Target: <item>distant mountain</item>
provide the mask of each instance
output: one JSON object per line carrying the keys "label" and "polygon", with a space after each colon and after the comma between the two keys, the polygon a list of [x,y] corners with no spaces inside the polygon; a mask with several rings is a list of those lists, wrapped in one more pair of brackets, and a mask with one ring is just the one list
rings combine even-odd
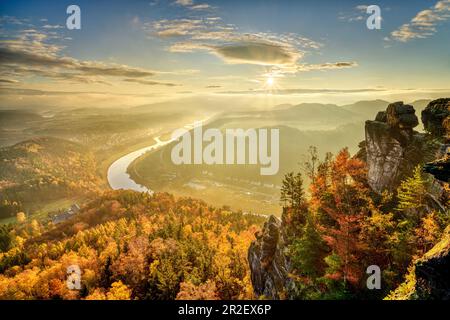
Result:
{"label": "distant mountain", "polygon": [[409,103],[407,103],[413,105],[416,111],[416,115],[420,118],[421,117],[421,113],[431,101],[432,100],[426,99],[420,99],[422,100],[417,100],[413,102]]}
{"label": "distant mountain", "polygon": [[129,109],[130,112],[135,113],[161,112],[170,114],[182,112],[201,115],[216,114],[227,110],[231,110],[235,111],[240,110],[249,110],[255,105],[255,101],[248,97],[240,99],[225,97],[219,97],[203,96],[201,97],[191,97],[148,104],[137,106]]}
{"label": "distant mountain", "polygon": [[365,117],[365,119],[370,119],[374,117],[377,113],[378,111],[382,111],[386,109],[386,108],[389,103],[388,101],[377,99],[378,100],[368,101],[359,101],[355,103],[341,106],[342,109],[356,113]]}
{"label": "distant mountain", "polygon": [[24,123],[31,121],[35,121],[42,120],[41,116],[35,113],[27,111],[17,110],[0,110],[0,126],[3,128],[8,127],[23,126]]}
{"label": "distant mountain", "polygon": [[[359,101],[355,103],[341,106],[343,109],[362,115],[367,119],[372,119],[376,115],[378,111],[382,111],[386,110],[386,108],[391,102],[383,100],[377,99],[378,100],[366,101]],[[404,102],[407,104],[413,105],[416,111],[416,115],[420,118],[421,112],[428,104],[432,100],[426,99],[420,99],[422,100],[417,100],[413,102]]]}
{"label": "distant mountain", "polygon": [[230,119],[233,119],[233,127],[238,127],[242,128],[249,127],[258,127],[271,126],[275,124],[286,125],[296,128],[303,131],[310,130],[331,130],[343,125],[351,123],[356,123],[362,121],[362,116],[354,112],[342,108],[334,104],[306,103],[302,103],[297,105],[284,104],[276,106],[268,110],[240,111],[242,112],[229,113],[220,118],[225,119],[230,123]]}
{"label": "distant mountain", "polygon": [[282,110],[277,110],[274,112],[268,114],[275,119],[282,121],[291,121],[294,119],[300,122],[308,121],[311,122],[329,122],[333,121],[346,122],[351,122],[348,120],[356,119],[355,113],[351,111],[346,110],[336,105],[332,104],[308,103],[304,103]]}

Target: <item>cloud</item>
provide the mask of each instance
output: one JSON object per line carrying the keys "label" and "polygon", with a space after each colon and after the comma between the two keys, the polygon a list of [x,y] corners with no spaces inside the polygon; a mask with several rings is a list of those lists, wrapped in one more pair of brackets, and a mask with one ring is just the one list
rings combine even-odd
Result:
{"label": "cloud", "polygon": [[192,0],[177,0],[173,3],[180,6],[183,6],[191,10],[204,10],[209,9],[212,7],[208,4],[204,3],[198,4],[194,4],[194,1]]}
{"label": "cloud", "polygon": [[169,41],[168,51],[174,53],[186,53],[198,51],[203,51],[218,56],[227,63],[234,64],[280,65],[294,65],[304,54],[308,50],[319,50],[323,45],[318,42],[294,33],[285,33],[281,34],[265,32],[258,32],[248,33],[240,31],[235,25],[224,23],[220,17],[207,17],[205,18],[189,18],[168,20],[166,19],[144,24],[144,30],[150,34]]}
{"label": "cloud", "polygon": [[169,43],[167,50],[173,53],[190,53],[201,51],[217,56],[227,64],[251,64],[271,67],[270,76],[277,76],[315,70],[326,70],[350,68],[359,66],[356,62],[340,62],[317,64],[310,64],[300,63],[306,52],[313,52],[321,49],[323,44],[298,34],[292,33],[252,32],[242,32],[236,25],[224,23],[220,17],[166,19],[144,24],[144,30],[151,35],[165,40]]}
{"label": "cloud", "polygon": [[422,39],[431,36],[437,32],[437,27],[440,22],[450,19],[450,0],[442,0],[437,2],[434,6],[428,9],[420,11],[410,22],[404,24],[392,32],[389,39],[391,39],[402,42],[407,42],[414,39]]}
{"label": "cloud", "polygon": [[15,25],[23,25],[28,23],[30,21],[27,19],[20,19],[16,17],[12,16],[5,15],[0,17],[0,25],[4,25],[8,24]]}
{"label": "cloud", "polygon": [[0,60],[2,65],[9,64],[14,64],[36,66],[61,67],[68,67],[74,64],[73,60],[69,58],[59,58],[50,54],[44,54],[37,52],[26,51],[14,48],[8,47],[0,47]]}
{"label": "cloud", "polygon": [[74,65],[75,69],[80,71],[85,74],[92,75],[98,75],[120,77],[134,77],[138,78],[143,77],[154,76],[156,73],[150,70],[140,68],[136,68],[125,65],[119,65],[115,64],[111,65],[107,65],[101,62],[81,61],[83,62],[78,62]]}
{"label": "cloud", "polygon": [[367,10],[368,6],[369,5],[358,5],[354,8],[357,10],[365,12]]}
{"label": "cloud", "polygon": [[182,40],[174,39],[178,42],[189,43],[193,43],[197,45],[214,44],[224,44],[232,42],[263,42],[284,44],[285,46],[289,45],[305,49],[320,49],[323,45],[318,42],[294,33],[286,33],[280,34],[264,32],[245,33],[241,31],[233,24],[225,24],[220,17],[215,17],[174,19],[170,20],[164,19],[149,23],[143,24],[144,31],[152,35],[170,40],[172,38],[183,38]]}
{"label": "cloud", "polygon": [[346,13],[340,12],[338,16],[338,19],[342,21],[350,22],[361,21],[366,20],[366,16],[365,16],[368,5],[361,4],[354,7],[350,13]]}
{"label": "cloud", "polygon": [[25,88],[9,87],[0,87],[0,96],[8,95],[39,96],[66,96],[89,95],[110,96],[133,97],[149,97],[154,95],[153,93],[151,94],[147,93],[143,94],[129,93],[109,92],[99,91],[64,91],[32,89]]}
{"label": "cloud", "polygon": [[90,75],[86,75],[72,72],[64,72],[59,69],[50,68],[42,69],[31,66],[8,65],[6,66],[0,66],[0,69],[5,76],[16,77],[26,77],[33,76],[44,77],[51,80],[62,80],[77,83],[96,83],[108,85],[112,84],[106,81],[105,81],[103,77]]}
{"label": "cloud", "polygon": [[[292,89],[280,89],[271,93],[281,95],[304,94],[331,93],[341,94],[350,93],[354,93],[375,92],[386,91],[386,89],[374,88],[352,89],[311,89],[296,88]],[[256,90],[231,91],[220,92],[220,94],[256,94],[260,93],[263,94],[267,94],[267,90],[261,89]]]}
{"label": "cloud", "polygon": [[312,64],[302,64],[297,66],[297,70],[301,72],[302,71],[331,70],[338,69],[342,69],[353,68],[358,66],[358,62],[335,62],[333,63]]}
{"label": "cloud", "polygon": [[144,27],[148,27],[153,29],[155,34],[159,37],[164,38],[178,37],[192,35],[197,31],[204,30],[205,26],[201,19],[187,19],[169,20],[160,20],[151,24],[145,24]]}
{"label": "cloud", "polygon": [[[338,19],[341,21],[352,23],[353,22],[360,22],[364,21],[365,22],[369,16],[367,10],[369,7],[369,5],[362,4],[360,5],[354,6],[350,12],[340,12],[338,15]],[[383,13],[384,11],[388,11],[391,9],[388,7],[383,7]],[[382,18],[380,15],[379,19],[382,20]]]}
{"label": "cloud", "polygon": [[136,83],[144,85],[156,86],[157,85],[166,86],[168,87],[181,86],[180,84],[170,83],[154,81],[149,80],[137,79],[124,79],[123,81],[127,82]]}
{"label": "cloud", "polygon": [[8,67],[8,65],[18,65],[33,66],[43,68],[53,67],[62,68],[70,71],[77,72],[87,75],[112,76],[119,77],[145,77],[155,75],[155,72],[140,68],[135,68],[124,65],[110,64],[108,65],[100,62],[90,61],[80,61],[76,59],[68,57],[61,57],[49,54],[38,53],[5,47],[0,47],[0,66],[4,67]]}
{"label": "cloud", "polygon": [[211,8],[211,6],[207,4],[203,3],[205,4],[200,4],[191,6],[190,9],[195,10],[205,10]]}
{"label": "cloud", "polygon": [[193,0],[176,0],[175,3],[175,4],[185,6],[189,6],[193,4]]}
{"label": "cloud", "polygon": [[302,63],[298,63],[291,65],[287,65],[271,66],[270,69],[263,73],[259,78],[263,81],[269,77],[274,78],[284,77],[287,75],[291,75],[304,72],[319,71],[325,71],[345,69],[354,68],[359,66],[357,62],[353,61],[349,61],[347,62],[328,62],[316,64]]}
{"label": "cloud", "polygon": [[18,50],[26,52],[39,53],[47,55],[53,55],[61,51],[64,47],[62,45],[58,45],[54,42],[63,38],[59,36],[54,32],[44,31],[39,31],[33,28],[26,28],[18,31],[13,35],[4,37],[0,42],[0,47],[8,48],[12,50]]}
{"label": "cloud", "polygon": [[20,82],[18,80],[10,79],[1,79],[0,77],[0,83],[4,83],[13,84]]}
{"label": "cloud", "polygon": [[[142,68],[119,64],[107,63],[96,61],[85,61],[62,55],[63,46],[55,43],[60,37],[53,35],[53,31],[50,33],[30,28],[29,29],[19,30],[16,35],[11,35],[5,40],[0,40],[0,71],[2,75],[16,78],[35,77],[41,77],[53,80],[60,80],[81,83],[95,83],[107,85],[112,85],[105,79],[109,77],[135,79],[141,79],[158,75],[164,73]],[[163,85],[170,86],[175,84],[157,82],[159,81],[150,81],[144,84],[151,85]],[[181,71],[189,73],[195,72],[191,70]],[[176,74],[176,72],[165,72],[168,74]]]}
{"label": "cloud", "polygon": [[217,45],[195,42],[178,42],[169,47],[169,51],[175,53],[185,53],[197,51],[206,51],[219,57],[225,62],[231,64],[250,64],[274,66],[277,65],[290,65],[295,64],[297,60],[303,56],[303,52],[289,45],[273,42],[262,42],[255,40],[251,42],[238,42],[229,44]]}
{"label": "cloud", "polygon": [[20,95],[35,96],[52,95],[57,96],[61,95],[80,94],[104,94],[106,93],[98,92],[82,92],[78,91],[74,92],[70,91],[61,91],[41,90],[33,89],[21,88],[17,88],[3,87],[1,88],[0,89],[0,95]]}
{"label": "cloud", "polygon": [[61,29],[65,27],[61,25],[51,25],[47,24],[43,26],[42,27],[42,28],[47,29]]}
{"label": "cloud", "polygon": [[286,65],[293,64],[302,56],[301,52],[296,51],[289,47],[285,47],[281,45],[268,43],[258,43],[254,42],[252,43],[247,43],[227,45],[216,47],[213,50],[215,53],[228,63],[244,63],[264,65]]}

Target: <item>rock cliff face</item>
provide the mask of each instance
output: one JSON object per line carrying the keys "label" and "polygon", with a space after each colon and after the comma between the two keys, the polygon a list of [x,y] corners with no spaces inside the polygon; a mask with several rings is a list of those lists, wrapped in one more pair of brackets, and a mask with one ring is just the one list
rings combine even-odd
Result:
{"label": "rock cliff face", "polygon": [[250,246],[248,254],[248,260],[250,265],[252,282],[254,290],[256,296],[264,296],[270,299],[279,299],[285,297],[285,293],[288,289],[290,285],[290,280],[288,276],[289,268],[288,260],[284,254],[284,242],[282,229],[280,220],[274,216],[270,216],[269,220],[265,224],[262,231],[256,234],[256,240]]}
{"label": "rock cliff face", "polygon": [[[410,175],[412,171],[418,164],[434,160],[438,156],[442,155],[446,147],[437,140],[435,136],[417,132],[413,130],[419,123],[413,107],[410,105],[404,105],[403,102],[398,102],[388,105],[386,112],[380,112],[376,117],[375,121],[367,121],[365,127],[365,150],[366,160],[368,167],[368,182],[374,191],[381,194],[384,190],[394,191],[404,177]],[[441,113],[432,111],[436,109],[433,102],[430,103],[432,109],[428,107],[424,110],[428,122],[433,124],[434,132],[441,132],[437,123],[440,118],[441,129],[443,120]]]}
{"label": "rock cliff face", "polygon": [[402,139],[395,138],[391,133],[392,132],[389,126],[386,122],[372,121],[367,121],[365,126],[366,142],[365,146],[366,150],[366,160],[368,164],[368,178],[370,186],[377,192],[380,193],[387,188],[388,189],[392,189],[397,183],[399,179],[400,171],[399,173],[403,161],[404,145],[401,143]]}

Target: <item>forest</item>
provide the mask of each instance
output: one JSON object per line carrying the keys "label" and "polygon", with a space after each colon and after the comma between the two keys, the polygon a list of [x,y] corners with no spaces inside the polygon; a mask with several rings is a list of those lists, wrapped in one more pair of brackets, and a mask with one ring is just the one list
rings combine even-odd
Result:
{"label": "forest", "polygon": [[[0,299],[251,299],[258,298],[253,291],[247,254],[249,246],[261,229],[264,217],[234,212],[229,207],[215,208],[199,200],[188,198],[175,199],[171,194],[163,193],[153,195],[131,191],[104,191],[102,195],[84,205],[80,213],[68,221],[55,225],[51,222],[37,219],[18,211],[16,224],[3,225],[0,230]],[[304,187],[302,174],[293,172],[286,175],[283,181],[280,199],[283,209],[282,219],[288,256],[292,264],[291,278],[295,284],[295,292],[288,293],[298,299],[380,299],[389,296],[407,295],[411,287],[400,287],[404,292],[393,291],[403,282],[405,274],[411,274],[412,262],[422,256],[439,241],[450,221],[446,212],[428,210],[425,195],[432,181],[417,167],[411,176],[404,179],[395,194],[387,192],[377,197],[367,185],[365,163],[349,154],[345,148],[336,155],[328,154],[321,160],[312,146],[310,150],[310,158],[305,164],[311,183],[309,187]],[[375,293],[367,291],[364,272],[367,265],[379,265],[383,274],[383,288]],[[82,271],[82,289],[77,291],[67,289],[67,266],[77,264]]]}
{"label": "forest", "polygon": [[[75,219],[55,226],[22,217],[15,226],[2,226],[0,238],[0,299],[90,299],[94,300],[149,299],[251,299],[253,295],[247,259],[247,250],[263,218],[230,211],[226,208],[214,208],[199,200],[189,199],[176,199],[168,194],[151,195],[129,191],[110,191],[86,205]],[[75,264],[82,270],[82,290],[68,290],[66,268]]]}
{"label": "forest", "polygon": [[33,212],[46,203],[69,196],[94,197],[103,187],[103,182],[97,172],[98,162],[95,156],[88,148],[76,143],[62,139],[49,137],[42,137],[25,141],[9,147],[0,148],[0,190],[0,219],[12,217],[23,211]]}

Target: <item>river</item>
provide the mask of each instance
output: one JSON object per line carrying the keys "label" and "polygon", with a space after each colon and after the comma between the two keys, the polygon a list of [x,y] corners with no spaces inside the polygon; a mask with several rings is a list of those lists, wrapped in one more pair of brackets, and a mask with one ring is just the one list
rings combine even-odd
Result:
{"label": "river", "polygon": [[153,191],[144,186],[138,184],[133,180],[127,172],[127,169],[133,161],[145,154],[146,152],[153,151],[166,145],[174,140],[162,141],[157,137],[153,139],[156,141],[153,145],[145,147],[125,155],[114,162],[108,169],[107,177],[110,187],[114,190],[124,189],[127,190],[133,190],[141,192],[148,192],[152,193]]}
{"label": "river", "polygon": [[[148,192],[153,193],[153,191],[146,187],[136,183],[126,171],[132,162],[143,155],[147,152],[156,150],[178,139],[176,137],[166,141],[161,141],[159,137],[156,136],[154,144],[140,149],[125,155],[114,162],[111,165],[108,169],[107,178],[110,187],[114,190],[118,190],[122,189],[127,190],[133,190],[141,192]],[[211,117],[185,125],[184,128],[188,130],[193,129],[195,124],[199,123],[206,124],[213,118]]]}

